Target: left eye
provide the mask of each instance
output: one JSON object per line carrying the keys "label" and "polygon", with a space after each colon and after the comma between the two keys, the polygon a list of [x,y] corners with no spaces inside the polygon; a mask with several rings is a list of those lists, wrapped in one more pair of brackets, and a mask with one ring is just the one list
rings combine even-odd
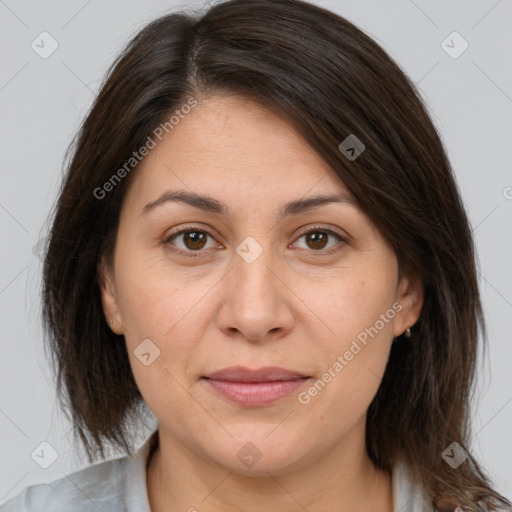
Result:
{"label": "left eye", "polygon": [[[320,229],[316,228],[314,229],[302,234],[297,240],[304,238],[307,245],[306,249],[312,249],[315,251],[319,251],[325,249],[328,243],[330,237],[334,237],[338,239],[338,241],[344,242],[346,240],[336,233],[330,230],[324,229]],[[329,248],[329,249],[333,247],[332,244]],[[332,252],[331,250],[326,252]]]}

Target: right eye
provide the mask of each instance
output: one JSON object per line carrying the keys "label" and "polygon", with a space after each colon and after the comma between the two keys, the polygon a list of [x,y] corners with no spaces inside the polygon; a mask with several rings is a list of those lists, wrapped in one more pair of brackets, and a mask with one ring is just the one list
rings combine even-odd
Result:
{"label": "right eye", "polygon": [[[215,240],[211,234],[203,229],[191,226],[174,233],[167,237],[164,241],[165,244],[170,245],[172,250],[182,253],[185,257],[196,257],[201,255],[202,249],[215,247],[215,243],[209,247],[207,245],[209,237]],[[177,244],[173,243],[178,240]]]}

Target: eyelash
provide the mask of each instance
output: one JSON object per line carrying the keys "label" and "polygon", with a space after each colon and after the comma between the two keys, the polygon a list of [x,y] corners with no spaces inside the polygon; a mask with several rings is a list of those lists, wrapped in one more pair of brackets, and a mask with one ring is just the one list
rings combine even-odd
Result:
{"label": "eyelash", "polygon": [[[175,238],[188,232],[197,232],[204,233],[214,239],[213,235],[203,228],[198,226],[190,225],[192,226],[187,226],[179,231],[170,234],[162,243],[165,245],[171,245],[170,242]],[[347,239],[343,237],[339,234],[329,229],[319,226],[315,226],[301,233],[300,233],[297,239],[298,240],[304,236],[313,233],[318,233],[318,232],[336,237],[343,243],[347,243]],[[200,249],[196,251],[188,250],[186,251],[173,247],[172,250],[187,257],[193,258],[202,256],[205,251]],[[327,256],[340,251],[342,247],[338,247],[339,243],[336,246],[327,250],[310,250],[314,253],[314,257],[320,257]]]}

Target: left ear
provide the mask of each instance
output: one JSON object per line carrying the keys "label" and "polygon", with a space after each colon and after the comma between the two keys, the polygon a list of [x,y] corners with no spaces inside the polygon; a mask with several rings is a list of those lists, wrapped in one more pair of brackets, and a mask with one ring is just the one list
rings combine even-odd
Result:
{"label": "left ear", "polygon": [[423,286],[418,276],[412,272],[403,275],[399,282],[396,299],[399,304],[401,304],[402,308],[395,318],[394,325],[394,336],[396,337],[404,333],[407,328],[411,328],[417,321],[420,315],[423,305],[424,295]]}

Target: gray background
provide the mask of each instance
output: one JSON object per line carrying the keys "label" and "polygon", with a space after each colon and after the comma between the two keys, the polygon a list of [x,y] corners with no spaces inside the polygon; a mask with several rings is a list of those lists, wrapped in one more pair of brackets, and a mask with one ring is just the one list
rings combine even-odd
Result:
{"label": "gray background", "polygon": [[[39,311],[39,298],[41,263],[33,248],[45,233],[47,217],[61,181],[63,155],[92,101],[107,68],[123,46],[142,25],[167,11],[202,6],[203,2],[125,1],[45,1],[0,0],[1,65],[0,70],[0,139],[2,146],[0,200],[1,257],[0,266],[1,375],[0,406],[0,502],[7,500],[32,483],[49,482],[87,465],[86,460],[73,456],[69,425],[56,405],[52,376],[43,350]],[[446,145],[472,223],[480,259],[480,279],[489,329],[490,347],[488,360],[480,366],[478,399],[475,404],[473,448],[494,480],[498,490],[512,498],[512,445],[510,438],[512,419],[511,352],[512,280],[511,265],[512,163],[512,70],[512,0],[432,2],[417,0],[372,1],[334,0],[316,2],[348,18],[382,45],[417,84]],[[45,471],[30,456],[43,440],[48,442],[58,451],[58,459]],[[467,50],[455,59],[446,53],[441,43],[455,30],[470,44]],[[30,46],[44,30],[58,42],[57,50],[44,60]],[[460,41],[447,39],[454,52],[461,48]]]}

